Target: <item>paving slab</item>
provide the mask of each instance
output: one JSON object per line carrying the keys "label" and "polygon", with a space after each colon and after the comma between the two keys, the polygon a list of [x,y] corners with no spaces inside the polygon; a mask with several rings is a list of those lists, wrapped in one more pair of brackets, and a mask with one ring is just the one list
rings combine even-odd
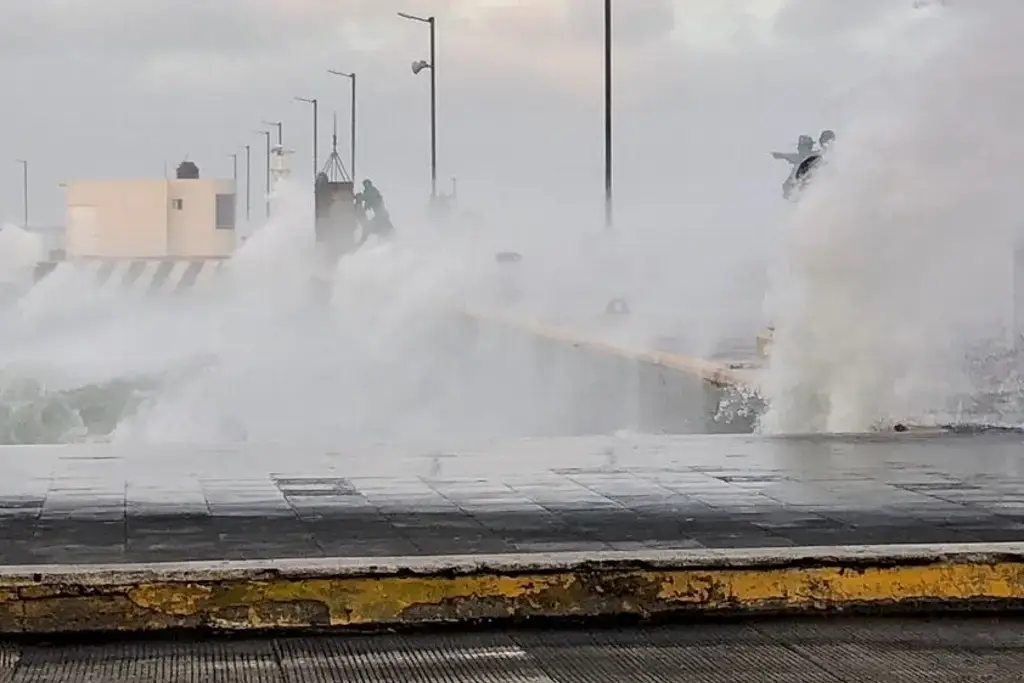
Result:
{"label": "paving slab", "polygon": [[914,543],[1024,542],[1024,437],[1016,434],[908,435],[774,439],[738,436],[669,437],[637,436],[542,439],[454,446],[441,450],[371,444],[338,450],[271,445],[227,447],[83,445],[0,448],[0,565],[452,555],[548,552],[587,552]]}

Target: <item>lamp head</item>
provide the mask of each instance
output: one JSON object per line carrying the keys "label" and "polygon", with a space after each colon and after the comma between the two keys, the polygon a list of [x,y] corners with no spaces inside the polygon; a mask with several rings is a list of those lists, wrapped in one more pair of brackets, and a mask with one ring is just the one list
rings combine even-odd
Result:
{"label": "lamp head", "polygon": [[430,64],[424,60],[419,60],[412,63],[411,67],[413,74],[417,74],[425,69],[430,68]]}

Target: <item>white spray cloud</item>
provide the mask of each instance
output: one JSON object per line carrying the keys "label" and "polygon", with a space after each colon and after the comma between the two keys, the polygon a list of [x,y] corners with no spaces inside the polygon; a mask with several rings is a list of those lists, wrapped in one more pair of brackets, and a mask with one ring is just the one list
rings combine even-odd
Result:
{"label": "white spray cloud", "polygon": [[1020,186],[1024,141],[1018,131],[1024,116],[1024,57],[1016,28],[1024,18],[1024,5],[1013,0],[988,0],[945,7],[944,23],[935,25],[944,41],[930,40],[927,58],[894,63],[888,76],[870,83],[851,106],[836,154],[793,212],[787,232],[787,261],[771,289],[776,338],[765,390],[771,406],[762,424],[768,432],[859,432],[894,420],[955,419],[950,406],[993,389],[994,378],[971,376],[965,356],[1005,338],[1012,315],[1012,251],[1022,220]]}

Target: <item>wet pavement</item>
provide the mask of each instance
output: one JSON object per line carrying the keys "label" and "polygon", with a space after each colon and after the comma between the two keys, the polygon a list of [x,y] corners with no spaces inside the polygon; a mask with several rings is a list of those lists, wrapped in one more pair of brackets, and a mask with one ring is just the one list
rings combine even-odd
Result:
{"label": "wet pavement", "polygon": [[940,436],[907,434],[852,438],[765,439],[745,436],[658,437],[648,436],[541,439],[455,447],[441,451],[373,445],[341,451],[265,446],[203,448],[187,446],[127,447],[111,445],[7,447],[0,450],[0,564],[78,563],[625,550],[861,544],[1024,541],[1024,437],[1015,434]]}
{"label": "wet pavement", "polygon": [[1024,668],[1024,620],[1002,619],[871,620],[858,619],[688,625],[676,628],[525,632],[490,632],[406,635],[294,637],[258,640],[150,641],[115,642],[86,645],[0,645],[0,683],[31,681],[59,683],[87,682],[161,683],[173,681],[271,682],[362,681],[367,683],[407,681],[458,683],[652,683],[761,682],[812,683],[963,683],[974,681],[1017,683]]}

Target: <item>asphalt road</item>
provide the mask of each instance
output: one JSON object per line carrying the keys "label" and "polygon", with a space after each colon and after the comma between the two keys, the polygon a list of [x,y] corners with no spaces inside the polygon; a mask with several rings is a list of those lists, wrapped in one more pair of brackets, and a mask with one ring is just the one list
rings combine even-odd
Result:
{"label": "asphalt road", "polygon": [[367,683],[782,683],[964,683],[1018,683],[1024,670],[1024,619],[975,620],[860,620],[846,619],[698,625],[640,630],[497,632],[368,636],[319,636],[237,641],[118,642],[86,645],[0,644],[0,683],[170,683],[175,681],[233,683],[302,683],[352,681]]}

